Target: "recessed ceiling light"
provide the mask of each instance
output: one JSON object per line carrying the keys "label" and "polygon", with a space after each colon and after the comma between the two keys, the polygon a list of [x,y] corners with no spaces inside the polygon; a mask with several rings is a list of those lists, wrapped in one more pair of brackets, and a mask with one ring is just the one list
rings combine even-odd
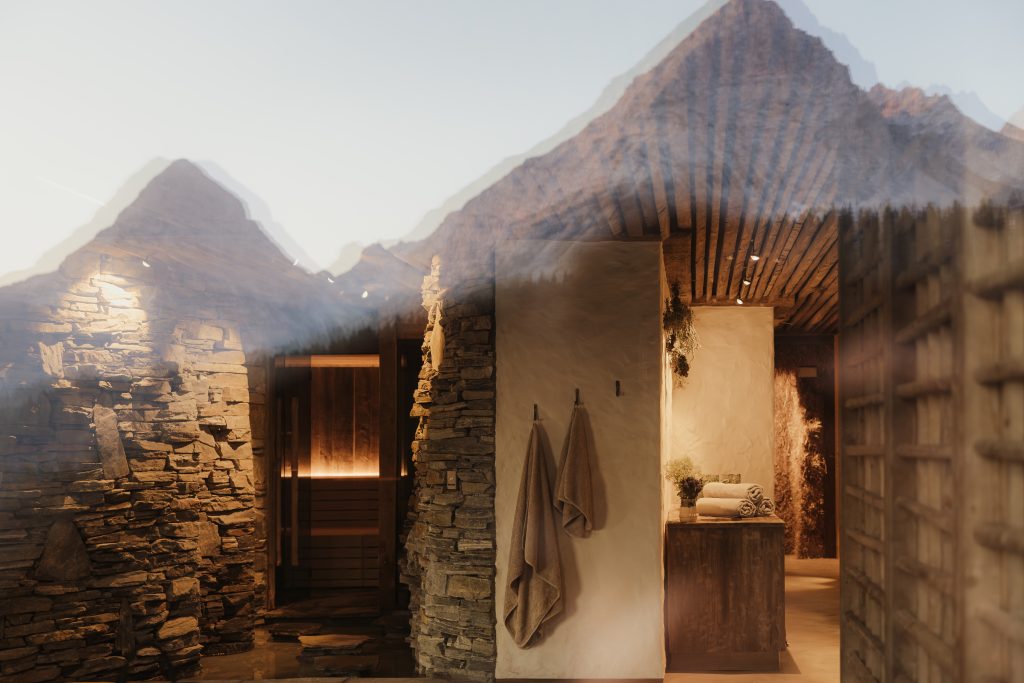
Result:
{"label": "recessed ceiling light", "polygon": [[751,285],[751,281],[747,279],[745,279],[742,281],[744,286],[749,286]]}
{"label": "recessed ceiling light", "polygon": [[753,253],[750,257],[751,260],[756,262],[756,261],[760,260],[760,256],[758,255],[753,255]]}
{"label": "recessed ceiling light", "polygon": [[335,281],[333,278],[329,277],[327,279],[329,283],[333,284]]}
{"label": "recessed ceiling light", "polygon": [[362,293],[361,297],[364,299],[368,298],[369,294],[370,293],[366,290],[365,289]]}
{"label": "recessed ceiling light", "polygon": [[141,262],[144,267],[149,268],[151,267],[151,264],[145,260],[142,260]]}
{"label": "recessed ceiling light", "polygon": [[741,298],[737,298],[735,302],[739,305],[743,305],[744,303],[744,302]]}

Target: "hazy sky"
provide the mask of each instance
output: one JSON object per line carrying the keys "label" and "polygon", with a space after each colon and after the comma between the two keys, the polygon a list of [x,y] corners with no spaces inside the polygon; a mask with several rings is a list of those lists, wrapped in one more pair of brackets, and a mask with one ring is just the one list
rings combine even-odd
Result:
{"label": "hazy sky", "polygon": [[[41,254],[87,222],[133,173],[155,157],[213,161],[265,202],[277,222],[322,266],[333,261],[344,243],[402,237],[429,211],[506,157],[525,151],[591,106],[611,78],[626,71],[702,3],[697,0],[532,0],[304,1],[202,0],[57,2],[2,0],[0,10],[0,274],[32,266]],[[975,90],[991,110],[1005,119],[1024,106],[1024,39],[1024,3],[1019,0],[806,0],[822,25],[847,36],[886,83],[943,84],[954,90]]]}

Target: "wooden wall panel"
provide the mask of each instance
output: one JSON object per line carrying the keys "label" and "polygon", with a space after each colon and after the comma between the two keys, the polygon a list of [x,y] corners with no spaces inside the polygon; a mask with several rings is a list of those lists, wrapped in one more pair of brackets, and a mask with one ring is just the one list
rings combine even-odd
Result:
{"label": "wooden wall panel", "polygon": [[890,664],[886,646],[891,630],[892,573],[889,540],[892,436],[890,432],[892,403],[891,376],[892,353],[887,341],[891,334],[891,276],[889,235],[877,214],[856,217],[845,212],[839,219],[840,245],[840,350],[841,468],[843,479],[841,557],[842,676],[844,681],[868,682],[885,680]]}
{"label": "wooden wall panel", "polygon": [[843,510],[843,680],[935,683],[1016,681],[1024,667],[1024,442],[1024,216],[1021,211],[974,212],[958,207],[846,217],[840,248],[841,359]]}
{"label": "wooden wall panel", "polygon": [[965,606],[963,625],[966,651],[964,663],[965,681],[1017,681],[1024,670],[1024,461],[1024,211],[1018,210],[1000,218],[979,216],[968,219],[964,244],[966,278],[964,372],[964,428],[962,432],[962,451],[964,455],[963,488],[972,503],[959,518],[958,531],[965,542],[963,547]]}
{"label": "wooden wall panel", "polygon": [[311,466],[313,476],[348,474],[366,475],[379,473],[379,369],[375,367],[312,367],[311,371]]}

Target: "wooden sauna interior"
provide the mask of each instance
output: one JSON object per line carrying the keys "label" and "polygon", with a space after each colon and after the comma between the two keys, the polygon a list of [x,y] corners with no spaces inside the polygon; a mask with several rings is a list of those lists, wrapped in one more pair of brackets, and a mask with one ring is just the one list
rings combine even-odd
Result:
{"label": "wooden sauna interior", "polygon": [[280,356],[274,360],[272,434],[276,463],[273,470],[277,503],[270,555],[274,562],[274,602],[280,605],[296,600],[348,594],[359,604],[375,603],[379,608],[390,608],[403,601],[398,593],[396,547],[411,485],[409,444],[416,424],[408,417],[419,364],[419,344],[394,340],[379,353]]}

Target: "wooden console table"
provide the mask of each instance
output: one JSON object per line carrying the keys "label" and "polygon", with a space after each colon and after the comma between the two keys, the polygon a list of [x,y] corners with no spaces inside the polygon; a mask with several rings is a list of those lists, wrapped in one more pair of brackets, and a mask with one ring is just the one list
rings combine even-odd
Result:
{"label": "wooden console table", "polygon": [[779,671],[779,651],[786,647],[785,622],[783,520],[772,516],[738,520],[700,517],[694,522],[668,522],[666,531],[665,554],[665,616],[667,672],[719,671]]}

